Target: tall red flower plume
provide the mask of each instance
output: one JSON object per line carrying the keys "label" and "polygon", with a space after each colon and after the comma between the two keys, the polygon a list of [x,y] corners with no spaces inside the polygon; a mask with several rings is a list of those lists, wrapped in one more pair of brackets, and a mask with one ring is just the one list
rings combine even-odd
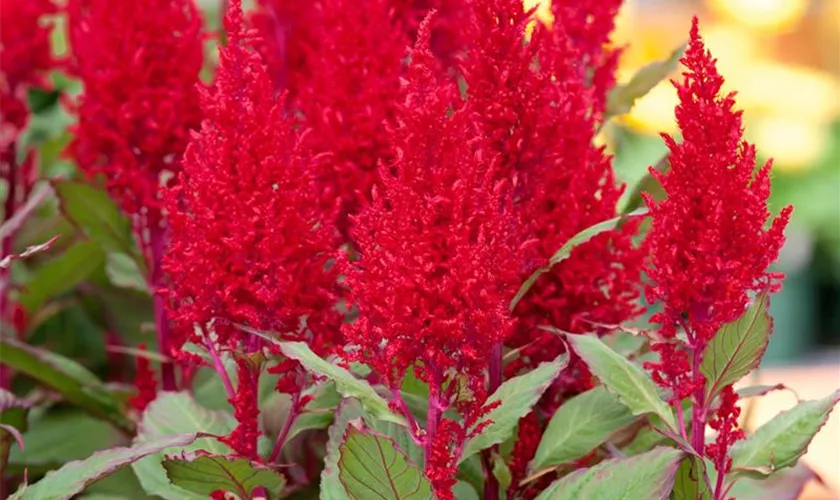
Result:
{"label": "tall red flower plume", "polygon": [[[234,347],[245,337],[235,324],[274,331],[288,338],[307,338],[316,350],[333,342],[340,320],[332,308],[334,303],[335,271],[326,271],[333,231],[318,207],[318,195],[312,174],[314,161],[304,143],[306,134],[299,134],[296,123],[284,116],[283,101],[275,96],[273,84],[261,57],[253,50],[254,32],[243,29],[241,7],[234,1],[225,21],[229,37],[228,46],[221,48],[217,78],[211,87],[201,89],[201,107],[204,117],[200,131],[194,133],[184,156],[183,168],[176,185],[168,192],[167,201],[171,227],[171,245],[164,263],[172,284],[166,292],[178,331],[175,348],[194,335],[194,326],[215,331],[222,347]],[[305,317],[307,329],[300,324]]]}
{"label": "tall red flower plume", "polygon": [[196,88],[203,62],[202,20],[193,0],[138,0],[114,2],[109,0],[68,0],[69,41],[73,52],[72,71],[84,83],[84,92],[78,103],[78,121],[70,151],[81,169],[89,175],[104,174],[110,192],[139,227],[157,229],[161,215],[162,202],[160,192],[166,178],[180,169],[180,162],[190,131],[198,125],[200,118]]}
{"label": "tall red flower plume", "polygon": [[[456,406],[467,422],[474,421],[486,396],[485,380],[490,350],[507,336],[512,325],[506,307],[519,281],[517,220],[511,213],[509,191],[505,182],[494,182],[490,165],[497,161],[474,126],[473,109],[463,105],[453,84],[438,81],[434,69],[437,64],[428,47],[428,27],[424,24],[418,44],[411,54],[411,63],[391,139],[396,161],[380,168],[381,188],[375,189],[372,204],[355,218],[353,236],[360,254],[359,262],[343,264],[352,304],[360,310],[357,322],[345,327],[349,342],[358,346],[357,357],[366,362],[391,388],[397,388],[406,370],[413,364],[420,377],[430,383],[433,401],[440,401],[442,408]],[[427,448],[427,471],[434,479],[438,494],[445,498],[449,491],[448,474],[434,467],[453,467],[440,453],[441,442],[458,445],[452,424],[437,428],[441,414],[430,415]],[[457,405],[455,399],[458,388],[472,393],[472,398]],[[444,387],[444,379],[449,377],[451,368],[463,378]]]}
{"label": "tall red flower plume", "polygon": [[[2,113],[0,117],[0,177],[8,186],[4,206],[4,217],[10,218],[18,206],[25,202],[37,177],[33,155],[26,153],[22,164],[17,161],[17,140],[28,122],[27,93],[31,87],[40,87],[44,85],[47,71],[56,64],[51,55],[49,38],[51,25],[45,22],[44,17],[56,12],[56,6],[49,0],[35,0],[26,2],[12,1],[0,3],[0,99],[2,103]],[[8,255],[11,249],[3,248],[2,256]]]}
{"label": "tall red flower plume", "polygon": [[592,114],[599,119],[605,110],[607,95],[615,83],[615,72],[621,51],[610,47],[611,41],[610,37],[615,25],[615,20],[623,0],[568,0],[551,2],[551,9],[554,19],[550,37],[553,48],[549,57],[555,59],[554,63],[555,71],[559,73],[573,73],[589,82],[587,86],[591,91]]}
{"label": "tall red flower plume", "polygon": [[[496,178],[511,180],[514,186],[514,206],[525,223],[520,239],[537,241],[535,254],[524,254],[521,269],[523,278],[544,262],[573,235],[587,227],[615,216],[616,204],[623,190],[615,182],[609,157],[593,143],[597,122],[592,110],[598,106],[595,91],[587,86],[586,73],[580,66],[585,52],[564,28],[585,22],[568,16],[576,15],[585,19],[602,15],[599,11],[568,10],[558,11],[553,32],[537,29],[533,38],[525,43],[525,27],[531,19],[519,0],[474,0],[470,28],[470,46],[463,64],[469,101],[481,111],[477,122],[500,157]],[[595,324],[620,323],[637,315],[638,284],[643,254],[630,243],[635,227],[629,223],[623,230],[602,235],[575,249],[570,257],[541,276],[514,312],[520,323],[509,347],[522,348],[520,357],[507,365],[508,376],[556,357],[566,349],[559,338],[536,328],[546,324],[575,333],[596,330]],[[548,391],[560,398],[567,389],[573,393],[588,388],[589,377],[584,365],[574,359],[571,368],[557,380],[565,389]]]}
{"label": "tall red flower plume", "polygon": [[661,301],[665,310],[652,319],[662,325],[661,334],[672,337],[677,326],[684,321],[694,333],[690,339],[693,345],[703,344],[712,338],[722,324],[734,320],[742,314],[749,300],[749,293],[777,287],[780,275],[767,272],[769,265],[775,260],[784,241],[783,232],[793,209],[785,208],[767,230],[771,161],[756,171],[755,147],[743,140],[742,112],[734,110],[734,94],[721,95],[723,77],[718,74],[714,60],[705,48],[695,19],[691,32],[691,41],[682,62],[687,69],[682,83],[675,83],[680,101],[675,113],[684,140],[679,144],[670,136],[663,136],[670,150],[671,170],[664,176],[653,171],[665,190],[667,198],[659,204],[648,198],[653,224],[647,240],[652,256],[649,274],[654,284],[650,289],[651,299]]}
{"label": "tall red flower plume", "polygon": [[348,217],[370,201],[370,192],[376,181],[378,162],[391,162],[386,123],[393,121],[408,42],[399,27],[392,21],[387,0],[366,0],[363,8],[357,0],[322,0],[312,7],[316,12],[320,33],[316,56],[309,60],[309,77],[299,90],[296,107],[304,116],[313,136],[317,150],[331,154],[319,176],[323,204],[329,211],[341,200],[337,225],[343,236],[342,243],[348,239]]}
{"label": "tall red flower plume", "polygon": [[[743,314],[753,292],[778,290],[781,275],[768,272],[768,267],[777,257],[784,240],[783,232],[793,209],[788,207],[766,227],[770,216],[766,202],[770,192],[770,161],[757,170],[755,147],[743,140],[742,112],[734,110],[734,94],[721,94],[724,78],[717,72],[715,61],[705,48],[695,18],[692,26],[689,46],[682,61],[686,69],[682,83],[674,82],[679,98],[675,114],[684,140],[678,144],[671,136],[663,136],[670,150],[671,171],[664,175],[652,171],[664,188],[668,198],[658,203],[647,197],[653,221],[647,244],[651,253],[649,298],[663,304],[663,310],[652,317],[665,341],[653,345],[661,360],[645,364],[659,384],[672,391],[671,400],[674,406],[693,393],[693,426],[702,426],[693,436],[693,447],[711,457],[721,475],[729,470],[728,448],[744,435],[737,427],[737,394],[728,386],[721,393],[721,404],[709,424],[719,433],[714,444],[704,445],[705,412],[711,402],[704,398],[705,379],[699,369],[704,349],[723,324],[734,320]],[[685,345],[674,337],[681,326],[686,334]]]}

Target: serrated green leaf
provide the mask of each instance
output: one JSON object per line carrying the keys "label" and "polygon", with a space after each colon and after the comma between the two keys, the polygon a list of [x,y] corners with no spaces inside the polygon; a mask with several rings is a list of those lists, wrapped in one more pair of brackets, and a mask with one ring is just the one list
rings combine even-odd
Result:
{"label": "serrated green leaf", "polygon": [[231,492],[244,499],[251,499],[255,489],[263,487],[273,499],[281,492],[285,484],[285,477],[276,470],[243,458],[215,455],[202,452],[188,453],[182,458],[167,458],[162,462],[168,477],[173,484],[188,491],[208,497],[215,491],[219,490]]}
{"label": "serrated green leaf", "polygon": [[74,361],[59,355],[18,341],[3,335],[0,339],[4,364],[30,377],[61,394],[64,399],[78,406],[93,415],[108,421],[124,431],[133,432],[134,424],[123,412],[119,400],[96,376]]}
{"label": "serrated green leaf", "polygon": [[585,229],[576,234],[565,243],[551,257],[548,264],[536,270],[521,286],[512,300],[509,306],[509,310],[513,311],[521,300],[541,275],[549,271],[555,265],[567,259],[572,253],[575,248],[589,241],[596,236],[609,231],[614,230],[620,227],[630,218],[646,214],[647,209],[640,209],[633,212],[616,217],[599,223]]}
{"label": "serrated green leaf", "polygon": [[370,384],[353,376],[350,372],[323,359],[313,352],[305,342],[281,342],[264,333],[251,330],[247,330],[252,333],[279,346],[284,355],[301,363],[306,370],[317,376],[324,377],[334,382],[337,390],[341,395],[358,399],[368,413],[379,419],[396,423],[402,425],[406,425],[405,418],[390,411],[386,400],[376,392]]}
{"label": "serrated green leaf", "polygon": [[731,449],[730,456],[733,461],[733,473],[758,477],[767,476],[780,469],[794,466],[798,460],[806,451],[808,446],[815,435],[826,422],[835,406],[840,400],[840,389],[824,399],[803,401],[790,410],[781,413],[757,429],[753,435],[744,440],[736,442]]}
{"label": "serrated green leaf", "polygon": [[617,396],[607,391],[602,385],[574,397],[563,403],[557,410],[551,419],[529,467],[530,473],[576,460],[586,455],[609,439],[612,434],[635,421],[635,417],[626,406],[619,401]]}
{"label": "serrated green leaf", "polygon": [[63,253],[40,266],[30,277],[20,295],[19,302],[29,313],[34,313],[48,300],[58,295],[71,290],[91,276],[105,262],[105,255],[95,242],[79,242],[72,246]]}
{"label": "serrated green leaf", "polygon": [[772,321],[767,311],[769,303],[767,293],[764,293],[736,320],[723,326],[709,343],[704,351],[700,369],[707,381],[706,400],[711,400],[725,387],[738,381],[759,365],[761,358],[767,347],[772,327]]}
{"label": "serrated green leaf", "polygon": [[327,433],[329,437],[326,449],[325,465],[321,475],[320,488],[320,500],[350,500],[339,478],[339,470],[338,465],[340,457],[339,448],[343,441],[345,433],[350,422],[363,416],[364,412],[359,401],[350,397],[341,401],[335,412],[335,418]]}
{"label": "serrated green leaf", "polygon": [[172,435],[126,448],[122,447],[99,451],[87,459],[66,464],[58,470],[49,472],[44,478],[33,485],[23,485],[16,493],[11,496],[9,500],[61,500],[70,499],[83,491],[87,486],[120,469],[150,455],[160,452],[167,448],[182,447],[194,442],[199,436],[196,432],[186,434]]}
{"label": "serrated green leaf", "polygon": [[667,499],[672,489],[679,463],[683,456],[681,451],[671,448],[660,447],[643,454],[628,458],[608,460],[588,469],[580,469],[554,482],[538,496],[536,500],[579,499],[616,500],[632,499],[661,500]]}
{"label": "serrated green leaf", "polygon": [[60,203],[60,208],[67,218],[76,225],[94,242],[107,252],[112,253],[121,253],[132,257],[144,276],[146,272],[145,263],[136,246],[133,235],[130,221],[126,218],[105,191],[96,188],[88,184],[74,181],[55,182],[54,187]]}
{"label": "serrated green leaf", "polygon": [[629,112],[637,100],[645,95],[675,71],[686,48],[685,43],[674,50],[667,59],[653,62],[641,68],[631,79],[628,83],[616,86],[608,95],[606,119]]}
{"label": "serrated green leaf", "polygon": [[542,396],[547,389],[568,363],[568,354],[562,354],[551,362],[543,363],[532,371],[505,381],[488,399],[484,406],[498,405],[484,417],[491,422],[479,434],[470,438],[466,443],[459,461],[461,463],[475,453],[504,441],[511,436],[519,420],[526,415]]}
{"label": "serrated green leaf", "polygon": [[671,498],[673,500],[712,500],[713,493],[711,485],[707,482],[708,476],[706,473],[706,468],[714,470],[711,464],[696,457],[688,456],[680,464],[675,480]]}
{"label": "serrated green leaf", "polygon": [[346,429],[343,442],[339,448],[339,478],[350,500],[367,500],[373,498],[384,500],[433,500],[437,498],[429,481],[415,464],[411,463],[405,455],[390,438],[368,431],[360,429],[351,423]]}
{"label": "serrated green leaf", "polygon": [[582,358],[589,368],[609,390],[616,394],[619,398],[630,410],[634,415],[641,415],[653,413],[659,416],[670,429],[676,429],[674,414],[668,405],[661,399],[657,387],[647,374],[638,366],[613,351],[596,337],[587,335],[565,335],[573,350]]}
{"label": "serrated green leaf", "polygon": [[[234,418],[227,412],[209,410],[199,405],[190,394],[183,392],[162,392],[146,409],[142,416],[135,444],[152,441],[169,435],[192,432],[201,432],[214,435],[228,435],[236,425]],[[162,465],[165,455],[202,450],[215,454],[226,454],[231,452],[230,448],[213,438],[201,438],[191,445],[167,449],[143,459],[131,466],[144,490],[151,495],[156,495],[167,500],[202,500],[207,498],[171,484]]]}

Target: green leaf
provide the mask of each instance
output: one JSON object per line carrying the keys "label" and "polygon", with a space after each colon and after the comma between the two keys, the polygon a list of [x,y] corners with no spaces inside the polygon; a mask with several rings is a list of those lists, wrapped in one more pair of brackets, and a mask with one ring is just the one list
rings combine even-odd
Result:
{"label": "green leaf", "polygon": [[12,393],[4,389],[0,388],[0,470],[5,470],[9,457],[9,453],[13,443],[21,444],[22,440],[22,433],[27,430],[27,417],[31,404],[24,400],[19,399]]}
{"label": "green leaf", "polygon": [[672,500],[712,500],[713,494],[712,487],[707,481],[706,466],[713,471],[713,466],[709,463],[698,458],[689,456],[682,461],[679,467],[675,481],[671,497]]}
{"label": "green leaf", "polygon": [[74,288],[80,283],[89,278],[105,261],[105,255],[97,245],[90,242],[80,242],[73,245],[62,254],[49,261],[37,269],[27,282],[20,295],[19,302],[29,313],[34,313],[49,299]]}
{"label": "green leaf", "polygon": [[77,409],[67,410],[52,409],[47,412],[36,412],[34,407],[29,416],[28,430],[23,436],[26,446],[24,450],[13,447],[10,454],[10,466],[23,468],[27,466],[32,470],[46,471],[59,468],[63,463],[86,458],[95,452],[110,447],[127,445],[122,433],[109,424]]}
{"label": "green leaf", "polygon": [[[162,392],[145,410],[138,428],[138,433],[135,443],[149,442],[173,434],[200,432],[215,435],[228,435],[237,424],[232,416],[225,412],[209,410],[199,405],[188,393]],[[156,495],[167,500],[202,500],[207,498],[171,484],[161,463],[167,455],[202,450],[215,454],[229,454],[231,449],[214,438],[203,438],[190,445],[163,450],[132,465],[134,471],[144,490],[150,495]]]}
{"label": "green leaf", "polygon": [[69,220],[75,224],[93,241],[99,244],[102,249],[110,253],[121,253],[132,257],[143,275],[146,271],[145,264],[136,247],[130,222],[121,212],[105,191],[96,188],[88,184],[74,181],[55,182],[54,186],[60,202],[61,210]]}
{"label": "green leaf", "polygon": [[333,418],[337,407],[341,400],[340,396],[337,392],[333,383],[321,384],[313,399],[305,406],[301,413],[294,422],[287,438],[287,442],[291,441],[297,435],[305,431],[310,430],[327,429],[333,422]]}
{"label": "green leaf", "polygon": [[818,480],[817,475],[806,465],[800,462],[796,466],[776,472],[769,477],[760,479],[742,478],[736,482],[727,496],[741,500],[798,500],[807,483],[812,480]]}
{"label": "green leaf", "polygon": [[350,372],[321,358],[312,351],[305,342],[281,342],[263,333],[249,329],[248,331],[279,346],[284,355],[299,362],[310,372],[317,376],[325,377],[334,382],[337,390],[342,396],[355,398],[359,400],[367,412],[379,419],[396,423],[402,425],[406,425],[405,419],[391,411],[386,400],[378,394],[370,384],[353,376]]}
{"label": "green leaf", "polygon": [[677,428],[672,410],[661,398],[655,384],[641,368],[610,349],[597,337],[586,335],[565,335],[567,339],[576,353],[583,359],[590,369],[602,382],[608,389],[618,395],[619,399],[637,416],[655,412],[672,431]]}
{"label": "green leaf", "polygon": [[754,434],[745,440],[736,442],[731,449],[730,455],[733,461],[733,473],[740,473],[758,477],[767,476],[777,470],[794,466],[807,449],[814,436],[827,421],[831,412],[840,399],[840,389],[824,399],[804,401],[790,410],[781,413],[757,429]]}
{"label": "green leaf", "polygon": [[662,500],[667,499],[672,489],[679,463],[683,456],[681,451],[671,448],[661,447],[644,454],[628,458],[608,460],[588,469],[580,469],[554,482],[538,496],[536,500],[579,499],[616,500],[631,499]]}
{"label": "green leaf", "polygon": [[589,241],[596,236],[609,231],[617,229],[625,223],[629,218],[647,214],[647,209],[640,209],[633,212],[626,214],[601,222],[581,231],[568,240],[549,260],[548,265],[538,268],[521,286],[512,300],[509,306],[509,310],[513,311],[521,300],[541,275],[549,271],[551,267],[567,259],[572,253],[575,248]]}
{"label": "green leaf", "polygon": [[320,487],[321,487],[320,500],[350,500],[339,478],[339,465],[340,454],[339,447],[343,444],[344,435],[351,421],[362,417],[364,412],[360,403],[356,399],[348,398],[341,401],[335,413],[335,419],[328,432],[329,437],[326,449],[325,465],[321,475]]}
{"label": "green leaf", "polygon": [[128,432],[133,432],[134,424],[123,414],[120,401],[104,385],[99,379],[85,368],[74,361],[59,355],[18,341],[5,336],[0,338],[4,364],[32,378],[62,395],[64,399]]}
{"label": "green leaf", "polygon": [[59,500],[70,499],[81,492],[92,483],[118,470],[143,458],[171,447],[182,447],[194,442],[200,436],[194,433],[167,436],[157,440],[135,445],[131,447],[121,447],[100,451],[85,460],[70,462],[56,471],[51,471],[41,480],[33,485],[24,485],[9,499],[14,500]]}
{"label": "green leaf", "polygon": [[480,500],[480,496],[470,483],[463,481],[458,481],[453,488],[453,495],[455,499],[460,500]]}
{"label": "green leaf", "polygon": [[221,490],[234,493],[243,499],[252,499],[255,488],[263,487],[273,499],[281,492],[285,484],[284,476],[275,470],[243,458],[231,457],[209,454],[205,452],[196,452],[180,458],[167,458],[162,464],[171,482],[175,485],[191,492],[209,497],[214,491]]}
{"label": "green leaf", "polygon": [[615,395],[607,391],[602,385],[574,397],[565,402],[558,408],[547,427],[529,468],[531,474],[547,467],[552,467],[578,459],[586,455],[609,439],[615,432],[635,421],[636,417],[618,399]]}
{"label": "green leaf", "polygon": [[[664,198],[664,192],[661,185],[654,175],[648,170],[634,185],[627,196],[619,213],[625,214],[629,213],[641,206],[644,200],[642,193],[650,194],[657,201]],[[669,155],[665,155],[653,167],[654,171],[663,174],[667,173],[670,169]]]}
{"label": "green leaf", "polygon": [[543,363],[532,371],[505,381],[488,399],[484,406],[498,405],[484,417],[491,422],[479,434],[468,439],[458,463],[462,462],[473,454],[506,440],[511,436],[519,420],[527,414],[568,363],[568,355],[564,353],[551,362]]}
{"label": "green leaf", "polygon": [[359,428],[350,423],[345,433],[344,441],[339,448],[340,455],[339,464],[339,479],[344,486],[350,500],[367,500],[373,498],[384,500],[432,500],[437,498],[429,481],[415,464],[411,463],[403,452],[388,438]]}
{"label": "green leaf", "polygon": [[636,100],[644,96],[671,74],[675,71],[686,48],[685,43],[674,50],[667,59],[650,63],[639,70],[628,83],[617,86],[609,93],[607,102],[606,119],[627,113],[631,110]]}
{"label": "green leaf", "polygon": [[123,253],[108,253],[105,270],[112,284],[118,287],[136,290],[147,294],[150,293],[149,287],[136,260],[132,257]]}
{"label": "green leaf", "polygon": [[767,311],[769,302],[767,293],[764,293],[736,320],[723,326],[709,343],[704,351],[700,369],[707,380],[707,400],[711,400],[725,387],[738,381],[759,365],[761,358],[767,347],[772,327],[772,321]]}

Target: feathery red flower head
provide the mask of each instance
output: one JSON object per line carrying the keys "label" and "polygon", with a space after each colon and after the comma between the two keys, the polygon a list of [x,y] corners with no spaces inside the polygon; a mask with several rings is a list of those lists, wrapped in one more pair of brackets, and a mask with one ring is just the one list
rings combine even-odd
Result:
{"label": "feathery red flower head", "polygon": [[518,273],[514,235],[517,221],[510,215],[505,186],[490,178],[495,155],[489,154],[472,124],[474,119],[468,107],[459,106],[455,87],[438,81],[432,68],[436,62],[422,37],[413,53],[406,88],[392,137],[396,160],[380,169],[382,188],[376,191],[372,205],[356,217],[354,234],[361,256],[360,262],[348,269],[347,283],[361,313],[357,324],[346,327],[351,340],[361,346],[361,353],[390,384],[398,383],[407,366],[417,361],[444,370],[455,367],[472,377],[482,377],[488,351],[493,344],[504,339],[511,327],[505,307]]}
{"label": "feathery red flower head", "polygon": [[198,125],[200,118],[196,88],[203,63],[202,19],[192,0],[139,0],[116,2],[108,0],[70,0],[67,9],[69,17],[69,38],[74,56],[70,70],[84,82],[84,93],[77,104],[79,117],[70,151],[81,169],[89,175],[104,174],[109,192],[117,199],[127,214],[144,218],[146,227],[156,228],[161,216],[162,202],[159,189],[171,175],[179,170],[182,155],[191,130]]}
{"label": "feathery red flower head", "polygon": [[274,86],[259,54],[252,50],[254,32],[243,29],[241,8],[234,1],[225,20],[229,37],[228,45],[220,49],[220,62],[215,83],[201,90],[201,106],[205,118],[186,150],[178,185],[168,193],[167,205],[170,215],[172,242],[164,264],[172,283],[167,293],[172,302],[172,315],[180,332],[175,347],[194,335],[194,325],[217,332],[221,346],[235,346],[244,336],[234,325],[241,324],[295,338],[305,335],[300,323],[304,317],[313,343],[331,343],[340,321],[333,309],[335,272],[325,270],[332,242],[332,227],[322,218],[312,172],[313,161],[294,122],[284,116],[282,99],[275,98]]}
{"label": "feathery red flower head", "polygon": [[695,19],[691,32],[691,40],[682,62],[687,69],[682,83],[675,83],[680,101],[675,113],[684,140],[679,144],[670,136],[663,136],[670,150],[670,170],[665,176],[651,170],[661,183],[668,197],[659,204],[647,198],[654,224],[647,239],[652,256],[649,272],[652,281],[651,300],[662,301],[665,310],[652,319],[662,326],[662,335],[672,336],[680,322],[685,321],[694,334],[690,340],[695,345],[706,344],[722,325],[742,315],[749,299],[748,293],[779,288],[777,281],[781,276],[767,271],[784,242],[783,231],[793,210],[789,206],[765,229],[769,216],[767,201],[770,191],[770,161],[756,171],[754,146],[744,141],[741,112],[734,109],[734,94],[720,94],[724,79],[717,71],[714,59],[705,48]]}

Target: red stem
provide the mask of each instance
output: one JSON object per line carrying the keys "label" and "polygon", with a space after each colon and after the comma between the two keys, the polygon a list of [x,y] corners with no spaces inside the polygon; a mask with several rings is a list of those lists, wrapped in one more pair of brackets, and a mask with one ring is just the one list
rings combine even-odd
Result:
{"label": "red stem", "polygon": [[282,449],[294,423],[300,414],[300,391],[296,391],[292,396],[292,403],[287,417],[283,427],[279,433],[269,458],[269,463],[273,463],[279,455]]}
{"label": "red stem", "polygon": [[[502,367],[503,363],[502,354],[503,356],[502,342],[495,344],[490,354],[488,379],[488,395],[492,395],[499,387],[502,383],[503,373]],[[492,467],[492,449],[482,450],[482,462],[485,472],[484,495],[484,500],[498,500],[499,496],[499,484]]]}
{"label": "red stem", "polygon": [[[164,237],[163,230],[159,227],[149,227],[152,260],[151,265],[151,285],[153,297],[154,312],[158,350],[166,359],[171,357],[169,341],[170,337],[170,327],[166,312],[166,307],[163,296],[156,291],[163,283],[163,273],[161,264],[164,254]],[[161,365],[161,374],[163,390],[168,391],[173,391],[177,389],[174,366],[171,361],[163,361]]]}
{"label": "red stem", "polygon": [[230,399],[235,398],[235,391],[228,373],[212,341],[208,335],[205,335],[205,342],[214,365],[214,369],[221,378],[227,394]]}
{"label": "red stem", "polygon": [[441,385],[442,381],[439,369],[436,367],[429,367],[430,376],[429,387],[430,392],[428,405],[426,433],[424,440],[424,454],[427,468],[431,460],[433,447],[442,414],[441,410],[443,406],[440,400]]}

